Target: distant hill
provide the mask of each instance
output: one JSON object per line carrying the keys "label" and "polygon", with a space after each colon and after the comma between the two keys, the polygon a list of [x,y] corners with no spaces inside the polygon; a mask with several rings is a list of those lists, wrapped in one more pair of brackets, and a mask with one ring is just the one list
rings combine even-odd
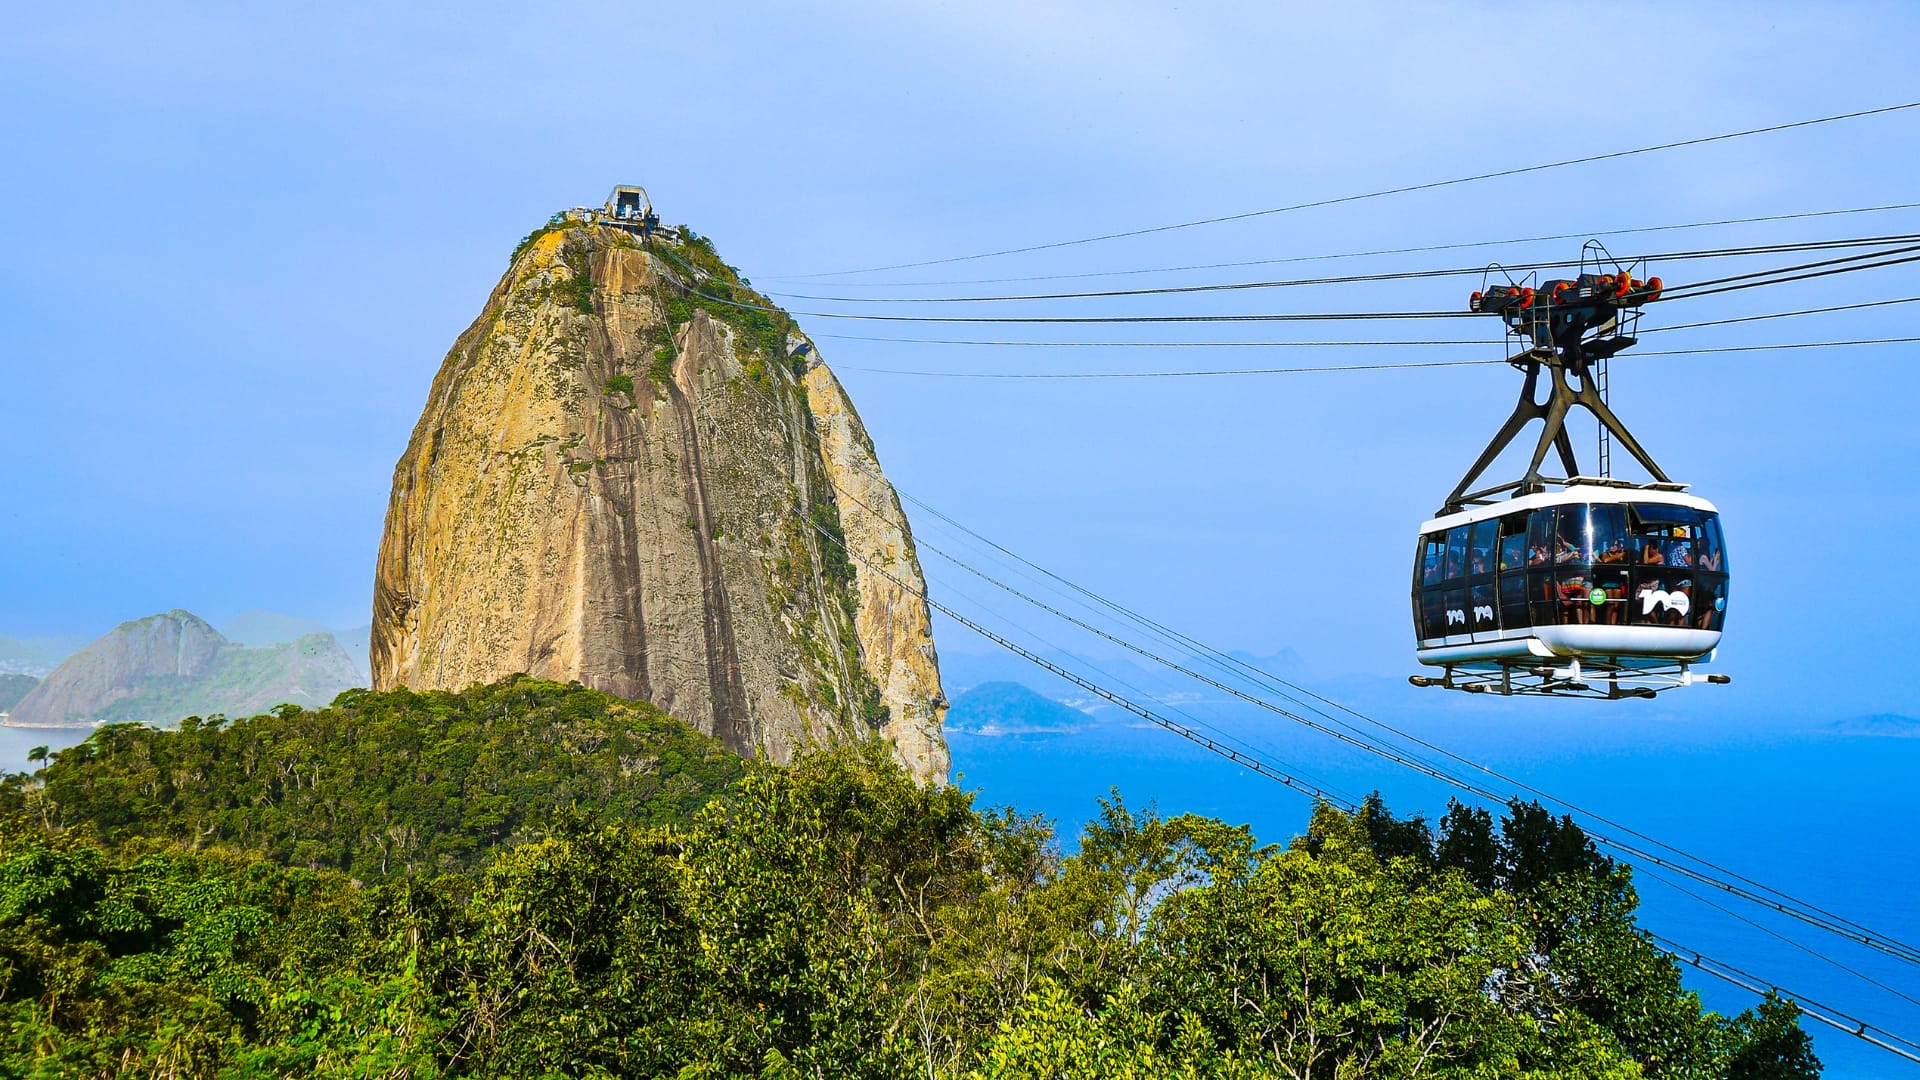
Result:
{"label": "distant hill", "polygon": [[190,715],[248,715],[285,703],[320,706],[358,682],[358,671],[329,633],[308,634],[294,641],[265,648],[247,648],[233,643],[192,613],[176,610],[124,623],[63,662],[15,705],[7,722],[14,726],[63,726],[122,721],[169,723]]}
{"label": "distant hill", "polygon": [[39,680],[29,675],[19,674],[0,674],[0,713],[7,713],[38,684]]}
{"label": "distant hill", "polygon": [[45,676],[70,655],[85,644],[84,639],[72,637],[52,637],[28,639],[19,639],[0,636],[0,674],[22,674],[37,677]]}
{"label": "distant hill", "polygon": [[977,686],[951,702],[946,721],[947,728],[952,731],[989,736],[1070,732],[1084,727],[1090,720],[1086,714],[1039,694],[1018,682],[996,681]]}
{"label": "distant hill", "polygon": [[371,624],[351,628],[333,630],[334,636],[359,673],[360,685],[371,686],[370,651]]}
{"label": "distant hill", "polygon": [[1920,738],[1920,719],[1889,713],[1852,718],[1837,723],[1832,727],[1839,734],[1906,738]]}
{"label": "distant hill", "polygon": [[309,634],[330,632],[357,672],[355,686],[371,686],[369,655],[371,625],[366,625],[345,629],[330,628],[315,620],[271,611],[255,610],[237,615],[220,628],[222,634],[233,643],[250,647],[265,647],[293,642]]}

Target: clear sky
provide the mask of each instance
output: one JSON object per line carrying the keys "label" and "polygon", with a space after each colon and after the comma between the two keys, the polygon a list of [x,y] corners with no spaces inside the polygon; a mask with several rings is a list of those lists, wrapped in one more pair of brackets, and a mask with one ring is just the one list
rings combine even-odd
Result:
{"label": "clear sky", "polygon": [[[98,634],[121,620],[180,605],[215,620],[262,607],[347,626],[364,624],[389,478],[444,350],[479,309],[515,242],[557,208],[598,201],[614,182],[645,183],[666,221],[691,224],[764,289],[839,294],[867,284],[1113,271],[1607,230],[1913,201],[1920,110],[1495,181],[1035,254],[825,280],[795,276],[952,256],[1290,204],[1920,99],[1909,55],[1920,14],[1904,4],[1533,5],[1519,18],[1474,5],[962,4],[496,5],[310,5],[262,16],[249,6],[91,6],[13,12],[0,42],[0,222],[11,248],[0,274],[0,635]],[[851,390],[899,487],[1044,564],[1228,648],[1296,650],[1313,671],[1398,677],[1411,667],[1405,593],[1413,536],[1510,406],[1518,378],[1502,366],[1351,374],[1021,383],[909,377],[860,369],[1074,371],[1343,363],[1496,356],[1496,328],[1478,321],[1366,326],[1368,334],[1475,338],[1485,346],[1421,349],[1009,349],[846,341],[828,335],[960,337],[962,330],[802,318]],[[1619,359],[1613,400],[1668,470],[1723,507],[1736,572],[1719,707],[1920,712],[1909,653],[1918,628],[1898,557],[1916,537],[1913,347]],[[1476,282],[1449,279],[1044,308],[1050,314],[1454,309]],[[1903,267],[1651,308],[1648,325],[1920,294],[1920,274]],[[1569,240],[1368,259],[1037,283],[1045,288],[1403,270],[1572,256]],[[1918,230],[1914,211],[1610,238],[1621,254]],[[1643,349],[1908,335],[1915,306],[1649,337]],[[1351,324],[1085,330],[1063,340],[1346,338]],[[954,655],[983,648],[947,626],[940,645]],[[1721,264],[1691,263],[1666,277],[1717,275]],[[930,564],[951,597],[972,587]]]}

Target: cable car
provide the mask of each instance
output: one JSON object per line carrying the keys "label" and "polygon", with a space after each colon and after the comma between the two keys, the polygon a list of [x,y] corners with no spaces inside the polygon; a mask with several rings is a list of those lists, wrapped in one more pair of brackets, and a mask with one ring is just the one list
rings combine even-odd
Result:
{"label": "cable car", "polygon": [[[1640,307],[1660,296],[1661,280],[1639,281],[1630,272],[1590,273],[1585,253],[1580,276],[1534,288],[1509,284],[1473,293],[1469,310],[1498,315],[1528,347],[1508,361],[1525,375],[1518,406],[1435,516],[1422,524],[1413,568],[1412,605],[1418,660],[1442,674],[1410,676],[1411,683],[1484,693],[1647,698],[1679,686],[1730,682],[1726,675],[1697,676],[1693,668],[1713,659],[1724,627],[1729,581],[1725,538],[1716,507],[1669,479],[1605,403],[1605,360],[1633,343]],[[1528,468],[1516,481],[1473,490],[1474,483],[1535,419],[1543,422]],[[1593,415],[1601,429],[1601,476],[1582,475],[1566,427],[1568,414],[1576,405]],[[1633,483],[1609,477],[1611,442],[1616,440],[1651,475],[1651,482]],[[1565,475],[1556,478],[1541,472],[1550,449],[1556,451]]]}

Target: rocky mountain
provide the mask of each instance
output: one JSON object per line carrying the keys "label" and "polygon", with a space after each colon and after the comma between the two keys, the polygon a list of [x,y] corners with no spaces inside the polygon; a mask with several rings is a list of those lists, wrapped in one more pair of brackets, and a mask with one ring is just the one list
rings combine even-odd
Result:
{"label": "rocky mountain", "polygon": [[192,613],[176,610],[124,623],[67,659],[15,705],[7,721],[12,726],[65,726],[117,721],[172,722],[189,715],[252,715],[284,703],[316,707],[357,684],[352,663],[331,636],[322,632],[263,649],[237,646]]}
{"label": "rocky mountain", "polygon": [[919,566],[908,524],[854,407],[811,343],[700,239],[677,229],[644,240],[605,223],[570,215],[528,237],[478,317],[447,354],[396,474],[376,574],[371,656],[375,688],[457,689],[520,671],[650,702],[741,752],[785,760],[800,746],[881,735],[917,778],[944,779],[948,760],[940,723],[945,708]]}

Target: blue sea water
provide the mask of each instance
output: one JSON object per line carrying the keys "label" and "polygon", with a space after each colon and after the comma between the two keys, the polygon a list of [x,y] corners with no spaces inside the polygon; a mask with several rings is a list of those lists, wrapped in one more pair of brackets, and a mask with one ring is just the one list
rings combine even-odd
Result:
{"label": "blue sea water", "polygon": [[[1920,739],[1847,733],[1830,725],[1749,727],[1729,718],[1680,724],[1667,714],[1651,714],[1629,722],[1591,709],[1567,716],[1448,707],[1393,717],[1391,722],[1457,754],[1617,823],[1594,830],[1621,837],[1633,829],[1905,942],[1920,942]],[[984,804],[1008,804],[1054,819],[1065,847],[1112,789],[1136,807],[1152,802],[1163,813],[1193,812],[1249,825],[1263,842],[1284,842],[1305,825],[1311,800],[1164,731],[1106,709],[1073,732],[996,736],[949,732],[956,781]],[[1907,1038],[1920,1038],[1920,1002],[1920,974],[1916,967],[1682,880],[1709,905],[1641,871],[1636,871],[1643,927],[1820,1003]],[[1379,789],[1396,814],[1439,816],[1453,791],[1436,781],[1338,744],[1267,713],[1200,700],[1181,706],[1188,716],[1290,765],[1311,782],[1351,799]],[[1920,1080],[1920,1067],[1812,1020],[1803,1021],[1832,1080]],[[0,729],[0,769],[22,769],[32,746],[62,748],[86,737],[86,729]],[[1753,995],[1691,970],[1686,981],[1712,1008],[1734,1013],[1752,1004]],[[1795,946],[1796,941],[1892,989],[1881,989]]]}
{"label": "blue sea water", "polygon": [[[1920,739],[1850,734],[1825,724],[1806,728],[1777,724],[1761,732],[1726,719],[1680,726],[1655,713],[1621,724],[1616,715],[1588,710],[1573,721],[1542,722],[1537,711],[1482,717],[1449,707],[1423,722],[1396,720],[1425,739],[1617,824],[1588,827],[1626,840],[1631,829],[1907,943],[1920,942],[1920,788]],[[1110,790],[1118,790],[1131,807],[1153,802],[1163,814],[1192,812],[1250,825],[1260,841],[1283,843],[1305,826],[1312,800],[1159,729],[1104,711],[1094,725],[1076,733],[992,737],[950,733],[956,779],[983,803],[1010,804],[1054,818],[1065,848]],[[1641,927],[1798,994],[1911,1040],[1920,1034],[1920,968],[1653,868],[1636,868]],[[1285,762],[1349,799],[1378,789],[1396,815],[1438,817],[1455,791],[1405,768],[1349,749],[1270,714],[1199,701],[1183,707],[1189,716],[1265,750],[1264,758]],[[1831,1079],[1920,1078],[1920,1067],[1811,1019],[1803,1019]],[[1753,1004],[1756,996],[1689,968],[1685,981],[1713,1008],[1732,1014]],[[1880,988],[1814,955],[1818,953],[1890,988]]]}

